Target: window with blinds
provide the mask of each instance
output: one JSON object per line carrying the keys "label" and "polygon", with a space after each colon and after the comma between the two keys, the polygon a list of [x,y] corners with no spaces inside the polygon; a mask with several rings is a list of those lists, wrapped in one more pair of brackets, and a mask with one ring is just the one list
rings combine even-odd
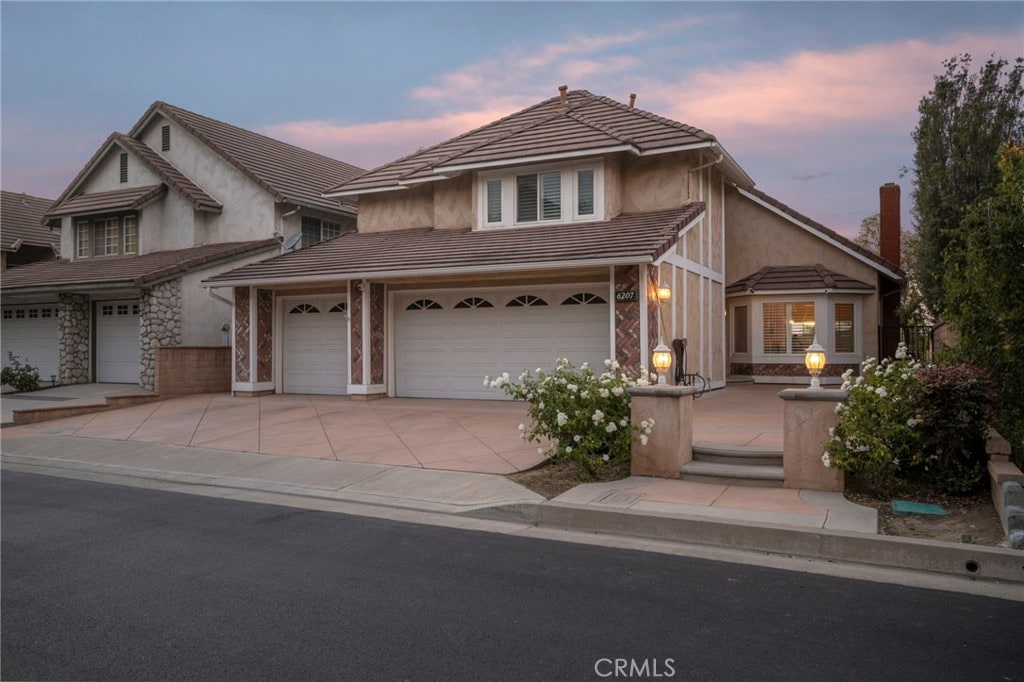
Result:
{"label": "window with blinds", "polygon": [[762,303],[763,327],[763,348],[765,354],[797,354],[805,352],[815,337],[815,306],[813,302],[795,302],[791,303]]}
{"label": "window with blinds", "polygon": [[512,226],[518,224],[534,224],[540,222],[551,222],[596,220],[602,217],[602,165],[591,161],[589,164],[527,173],[511,171],[482,173],[479,179],[478,190],[478,224],[482,227]]}
{"label": "window with blinds", "polygon": [[834,353],[855,353],[854,303],[835,303],[834,308]]}

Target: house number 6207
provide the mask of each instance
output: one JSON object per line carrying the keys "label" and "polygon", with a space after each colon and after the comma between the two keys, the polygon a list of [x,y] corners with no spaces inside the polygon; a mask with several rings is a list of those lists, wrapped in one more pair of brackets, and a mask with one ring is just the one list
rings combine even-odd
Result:
{"label": "house number 6207", "polygon": [[620,291],[616,292],[615,299],[618,302],[622,302],[635,301],[639,300],[638,290],[627,290],[625,291]]}

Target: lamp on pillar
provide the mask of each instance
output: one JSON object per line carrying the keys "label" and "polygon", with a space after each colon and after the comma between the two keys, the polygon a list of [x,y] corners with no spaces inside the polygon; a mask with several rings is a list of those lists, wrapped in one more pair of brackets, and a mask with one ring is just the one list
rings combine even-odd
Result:
{"label": "lamp on pillar", "polygon": [[819,345],[815,336],[811,345],[806,349],[805,358],[805,365],[812,377],[809,389],[821,389],[819,378],[820,374],[827,364],[825,349]]}
{"label": "lamp on pillar", "polygon": [[672,351],[663,343],[659,343],[653,351],[652,363],[657,371],[658,377],[658,384],[666,384],[665,372],[670,368],[672,361]]}
{"label": "lamp on pillar", "polygon": [[667,286],[659,285],[657,288],[657,298],[661,301],[667,300],[671,298],[671,288]]}

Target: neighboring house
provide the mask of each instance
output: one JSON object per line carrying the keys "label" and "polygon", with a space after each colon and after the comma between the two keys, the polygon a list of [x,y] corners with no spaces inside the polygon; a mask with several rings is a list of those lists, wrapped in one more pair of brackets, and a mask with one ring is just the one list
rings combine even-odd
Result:
{"label": "neighboring house", "polygon": [[[718,388],[737,370],[769,381],[784,373],[789,381],[807,381],[802,352],[813,328],[838,362],[830,375],[876,351],[880,294],[901,279],[896,265],[868,255],[841,236],[782,207],[752,188],[754,183],[711,134],[588,92],[560,89],[559,96],[329,188],[325,197],[359,200],[358,231],[332,241],[208,278],[203,284],[234,296],[234,389],[237,393],[298,392],[462,398],[499,398],[499,392],[484,388],[483,375],[551,367],[559,356],[603,370],[606,357],[630,368],[648,366],[655,345],[687,338],[686,372],[699,372]],[[783,266],[795,266],[800,283],[767,291],[768,282],[779,283]],[[731,352],[728,329],[742,334],[732,343],[747,354]],[[750,283],[741,298],[730,297],[741,281]],[[668,287],[672,298],[659,301],[657,288]]]}
{"label": "neighboring house", "polygon": [[43,219],[53,200],[2,190],[0,194],[0,270],[58,257],[60,244],[60,232],[43,225]]}
{"label": "neighboring house", "polygon": [[154,387],[156,349],[161,346],[227,346],[231,304],[197,285],[201,279],[279,253],[284,236],[301,234],[304,244],[327,239],[355,229],[355,203],[321,197],[322,187],[345,181],[363,172],[357,167],[161,102],[153,103],[128,134],[112,133],[45,214],[44,220],[61,227],[61,259],[6,270],[1,285],[4,351],[10,342],[39,368],[44,379],[54,374],[62,384],[91,382],[137,383],[149,389]]}

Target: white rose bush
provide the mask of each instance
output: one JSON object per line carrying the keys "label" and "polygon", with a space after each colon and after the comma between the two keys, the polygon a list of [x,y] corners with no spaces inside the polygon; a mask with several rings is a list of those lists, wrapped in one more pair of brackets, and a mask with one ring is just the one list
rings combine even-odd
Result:
{"label": "white rose bush", "polygon": [[653,419],[637,424],[630,423],[630,402],[628,387],[650,385],[652,376],[642,369],[639,373],[624,372],[616,361],[605,360],[605,372],[598,374],[585,363],[577,368],[565,358],[557,359],[555,368],[547,373],[541,369],[523,372],[515,381],[505,372],[493,378],[485,376],[483,385],[502,391],[511,398],[528,402],[531,425],[520,424],[520,435],[526,441],[539,442],[544,438],[552,444],[550,450],[538,449],[543,454],[578,463],[592,476],[601,465],[615,465],[629,460],[633,438],[645,445],[655,425]]}

